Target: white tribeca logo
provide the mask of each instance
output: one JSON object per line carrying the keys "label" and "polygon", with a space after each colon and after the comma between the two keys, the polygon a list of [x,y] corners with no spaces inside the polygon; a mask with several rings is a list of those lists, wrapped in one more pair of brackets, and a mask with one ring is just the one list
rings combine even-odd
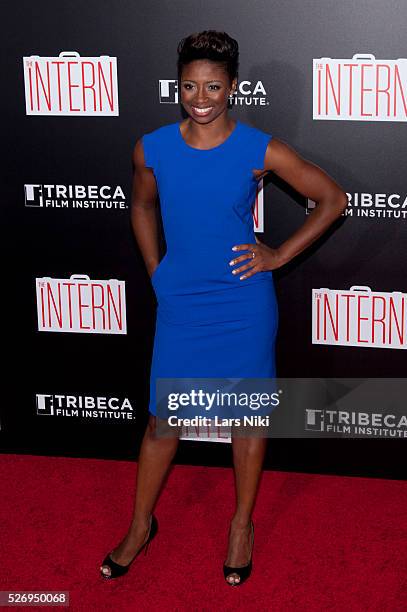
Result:
{"label": "white tribeca logo", "polygon": [[[230,101],[234,106],[265,106],[269,105],[266,90],[261,80],[254,82],[246,80],[243,80],[238,83],[237,92]],[[159,102],[169,104],[179,104],[179,89],[178,80],[174,79],[159,79]]]}
{"label": "white tribeca logo", "polygon": [[64,185],[42,184],[24,184],[25,198],[25,206],[29,207],[46,208],[127,208],[125,195],[122,188],[118,185],[113,187],[106,185],[101,186],[91,185]]}

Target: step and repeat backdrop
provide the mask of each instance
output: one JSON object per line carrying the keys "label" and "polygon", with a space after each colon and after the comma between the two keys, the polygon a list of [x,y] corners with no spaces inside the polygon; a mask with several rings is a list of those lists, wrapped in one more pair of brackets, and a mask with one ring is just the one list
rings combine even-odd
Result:
{"label": "step and repeat backdrop", "polygon": [[[274,273],[280,317],[277,347],[277,371],[283,377],[404,377],[406,372],[407,324],[407,199],[406,182],[407,52],[405,42],[406,4],[400,2],[304,0],[204,3],[196,0],[152,3],[144,1],[54,3],[46,0],[35,5],[24,2],[7,8],[3,56],[5,137],[2,153],[5,177],[3,205],[7,221],[6,264],[11,270],[13,294],[9,328],[15,360],[11,398],[1,409],[1,446],[4,451],[125,458],[136,457],[148,416],[149,377],[157,301],[131,228],[132,151],[138,138],[160,126],[184,118],[176,75],[177,44],[183,36],[205,29],[224,30],[240,42],[239,90],[231,103],[230,115],[269,132],[327,171],[348,194],[348,208],[326,234],[294,260]],[[344,470],[347,464],[367,473],[379,455],[387,457],[388,465],[399,465],[407,422],[366,428],[365,439],[353,440],[272,441],[281,467],[307,467],[304,451],[314,459],[310,469]],[[303,223],[316,205],[271,174],[260,183],[252,218],[260,239],[276,247]],[[214,430],[200,432],[201,440],[190,440],[186,429],[181,452],[183,462],[229,462],[230,442]],[[165,235],[161,231],[161,252],[165,254]]]}

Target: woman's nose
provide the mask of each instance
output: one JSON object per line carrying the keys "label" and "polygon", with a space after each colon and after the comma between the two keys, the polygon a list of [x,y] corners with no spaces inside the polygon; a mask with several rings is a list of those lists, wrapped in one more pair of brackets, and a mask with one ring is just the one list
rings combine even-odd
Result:
{"label": "woman's nose", "polygon": [[198,90],[195,100],[196,103],[202,103],[207,101],[208,99],[207,93],[203,88],[202,90]]}

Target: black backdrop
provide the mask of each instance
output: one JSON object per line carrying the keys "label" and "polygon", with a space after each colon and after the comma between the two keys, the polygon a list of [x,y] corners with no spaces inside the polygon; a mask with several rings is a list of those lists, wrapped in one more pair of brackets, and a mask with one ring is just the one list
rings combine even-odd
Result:
{"label": "black backdrop", "polygon": [[[6,6],[2,56],[4,137],[2,151],[5,178],[2,203],[7,230],[3,233],[4,266],[11,275],[3,294],[8,312],[3,323],[9,342],[4,351],[7,398],[1,407],[1,445],[2,451],[89,457],[135,458],[147,418],[148,382],[155,318],[155,296],[130,226],[131,154],[137,138],[161,125],[180,119],[183,113],[176,97],[176,45],[188,33],[210,28],[228,31],[240,44],[239,99],[230,111],[233,116],[274,134],[330,173],[350,196],[348,213],[308,250],[274,273],[281,314],[276,356],[280,376],[323,377],[401,377],[406,373],[405,347],[359,346],[312,342],[313,289],[349,290],[353,286],[363,286],[381,294],[406,291],[406,209],[401,206],[405,196],[405,143],[407,111],[399,100],[397,117],[386,116],[385,104],[374,115],[356,118],[343,108],[343,117],[313,117],[313,60],[323,58],[360,63],[354,56],[370,54],[369,64],[399,65],[401,82],[407,102],[407,77],[405,63],[405,29],[407,5],[396,1],[310,0],[235,2],[165,1],[155,2],[122,0],[118,3],[89,0],[85,3],[24,2]],[[82,58],[117,57],[118,114],[97,115],[38,115],[26,114],[24,71],[29,57],[56,58],[63,52],[76,52]],[[118,334],[39,331],[37,315],[36,279],[70,279],[72,275],[84,275],[95,281],[124,280],[127,333]],[[326,440],[284,439],[271,441],[265,467],[293,470],[404,477],[402,441],[380,439]],[[270,246],[277,246],[304,221],[310,204],[272,175],[264,181],[264,229],[258,236]],[[125,201],[112,208],[85,208],[41,206],[39,186],[45,199],[45,185],[109,186],[112,192],[120,185]],[[120,417],[55,415],[56,403],[67,404],[66,396],[127,400]],[[221,465],[230,464],[230,445],[214,442],[182,441],[177,458],[180,462]],[[362,193],[374,203],[364,208],[353,205]],[[396,208],[387,199],[396,193]],[[374,205],[376,194],[385,196]]]}

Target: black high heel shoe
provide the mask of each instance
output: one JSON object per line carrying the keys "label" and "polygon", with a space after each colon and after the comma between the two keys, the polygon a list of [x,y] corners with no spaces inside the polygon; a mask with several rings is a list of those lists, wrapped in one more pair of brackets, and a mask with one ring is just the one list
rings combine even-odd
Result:
{"label": "black high heel shoe", "polygon": [[[254,542],[254,525],[252,519],[251,522],[252,546],[252,551],[251,556],[249,562],[245,566],[235,567],[227,566],[225,563],[223,566],[223,571],[226,582],[231,586],[237,586],[241,584],[250,576],[252,569],[252,557]],[[227,579],[229,575],[234,573],[239,576],[239,581],[235,582],[231,582]]]}
{"label": "black high heel shoe", "polygon": [[[158,522],[154,514],[152,514],[151,518],[149,534],[146,542],[142,545],[133,558],[130,563],[124,566],[117,563],[111,559],[110,554],[112,553],[107,554],[101,565],[100,571],[103,578],[108,579],[116,578],[122,576],[127,573],[131,565],[135,559],[141,552],[144,548],[146,554],[147,554],[148,546],[149,544],[156,534],[158,530]],[[103,573],[102,567],[106,565],[110,568],[110,575]]]}

